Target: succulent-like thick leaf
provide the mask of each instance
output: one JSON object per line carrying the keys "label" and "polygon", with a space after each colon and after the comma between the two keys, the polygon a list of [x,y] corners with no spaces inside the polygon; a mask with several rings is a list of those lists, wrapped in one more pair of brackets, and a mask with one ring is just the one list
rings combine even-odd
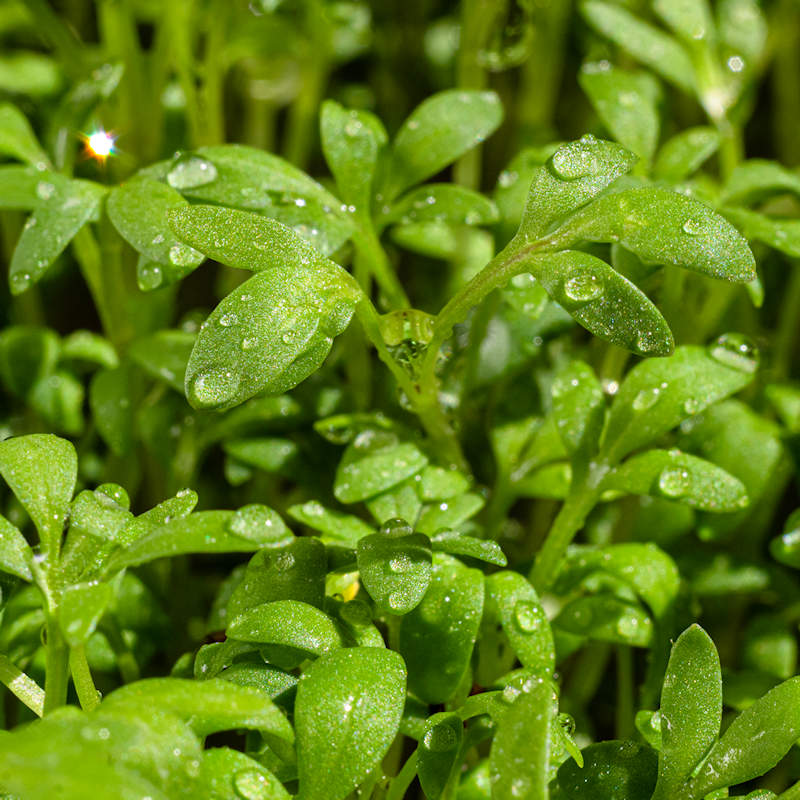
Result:
{"label": "succulent-like thick leaf", "polygon": [[700,412],[710,405],[742,388],[751,381],[758,364],[757,352],[743,339],[732,334],[722,337],[709,347],[685,346],[678,348],[670,359],[653,359],[640,363],[629,372],[615,396],[605,430],[601,451],[615,463],[628,453],[650,442],[676,426],[683,420]]}
{"label": "succulent-like thick leaf", "polygon": [[650,356],[667,355],[672,352],[674,345],[672,334],[666,321],[658,310],[641,290],[597,257],[577,250],[565,250],[557,253],[535,254],[521,261],[520,266],[531,272],[552,297],[580,324],[598,337],[631,351]]}
{"label": "succulent-like thick leaf", "polygon": [[713,642],[700,626],[693,625],[682,633],[673,646],[663,684],[660,707],[662,748],[659,758],[659,777],[653,800],[665,800],[680,794],[683,785],[719,735],[722,711],[722,682],[719,657]]}
{"label": "succulent-like thick leaf", "polygon": [[625,50],[638,61],[660,75],[674,85],[688,92],[693,90],[695,83],[693,65],[686,50],[673,38],[657,28],[641,20],[620,6],[601,0],[586,0],[581,7],[583,14],[592,27]]}
{"label": "succulent-like thick leaf", "polygon": [[35,166],[40,165],[44,168],[48,164],[49,160],[39,144],[33,131],[27,119],[17,107],[9,103],[3,103],[0,107],[0,154],[21,160]]}
{"label": "succulent-like thick leaf", "polygon": [[295,712],[299,785],[298,800],[341,800],[352,792],[381,761],[398,732],[406,695],[406,670],[398,653],[380,648],[358,647],[344,649],[322,657],[309,668],[298,685]]}
{"label": "succulent-like thick leaf", "polygon": [[717,512],[736,511],[747,505],[748,500],[745,487],[737,478],[711,462],[677,450],[661,450],[653,449],[629,459],[610,473],[603,481],[603,487],[633,494],[659,496],[689,505],[694,508]]}
{"label": "succulent-like thick leaf", "polygon": [[32,581],[32,574],[30,566],[33,557],[33,553],[26,539],[18,529],[4,517],[0,515],[0,570],[17,576],[27,581]]}
{"label": "succulent-like thick leaf", "polygon": [[751,70],[760,66],[767,40],[768,32],[766,16],[758,0],[720,0],[716,5],[717,26],[720,39],[732,52],[741,56],[745,62],[744,69]]}
{"label": "succulent-like thick leaf", "polygon": [[711,750],[696,777],[691,780],[688,791],[691,797],[699,798],[718,788],[737,785],[763,774],[777,764],[800,737],[800,677],[794,677],[778,685],[744,711],[734,720]]}
{"label": "succulent-like thick leaf", "polygon": [[408,668],[410,689],[422,700],[429,703],[439,703],[448,700],[458,687],[468,666],[479,628],[484,600],[484,585],[482,572],[466,567],[460,561],[438,553],[433,556],[433,570],[431,584],[422,602],[409,614],[403,617],[400,629],[399,650]]}
{"label": "succulent-like thick leaf", "polygon": [[175,282],[196,268],[204,259],[204,255],[183,242],[173,231],[168,222],[168,211],[174,208],[188,207],[188,203],[179,192],[164,183],[147,178],[134,178],[111,191],[106,205],[109,217],[118,231],[151,265],[148,271],[139,270],[139,284],[141,289],[149,291]]}
{"label": "succulent-like thick leaf", "polygon": [[746,241],[730,223],[706,205],[678,193],[655,187],[643,187],[620,191],[602,196],[567,220],[555,235],[558,246],[566,248],[585,240],[600,242],[618,242],[644,260],[655,263],[679,266],[719,279],[742,282],[752,281],[756,276],[754,259]]}
{"label": "succulent-like thick leaf", "polygon": [[683,179],[691,175],[709,158],[715,153],[719,145],[719,134],[714,128],[699,126],[682,131],[671,138],[663,145],[659,152],[653,167],[654,178],[675,182]]}
{"label": "succulent-like thick leaf", "polygon": [[659,116],[657,107],[660,91],[659,83],[648,73],[622,70],[611,67],[607,62],[591,62],[584,65],[579,74],[579,83],[588,96],[596,112],[605,126],[618,142],[648,162],[652,159],[658,141],[659,129]]}
{"label": "succulent-like thick leaf", "polygon": [[389,174],[382,192],[387,200],[393,199],[399,192],[428,178],[486,139],[501,124],[503,112],[499,97],[493,92],[461,90],[446,90],[429,97],[415,109],[402,125],[393,142]]}
{"label": "succulent-like thick leaf", "polygon": [[40,280],[48,269],[82,227],[97,214],[102,199],[106,191],[105,187],[86,180],[72,180],[68,182],[40,183],[37,188],[41,198],[27,222],[12,256],[9,273],[9,281],[12,294],[20,294]]}
{"label": "succulent-like thick leaf", "polygon": [[60,539],[68,513],[77,477],[77,454],[71,442],[50,434],[30,434],[25,436],[13,437],[0,442],[0,473],[30,516],[39,532],[43,544],[51,548],[54,541]]}

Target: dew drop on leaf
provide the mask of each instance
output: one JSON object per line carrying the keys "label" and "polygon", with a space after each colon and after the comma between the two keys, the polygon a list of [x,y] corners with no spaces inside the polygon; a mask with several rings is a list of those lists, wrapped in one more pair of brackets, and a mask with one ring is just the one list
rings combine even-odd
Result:
{"label": "dew drop on leaf", "polygon": [[240,380],[239,374],[225,368],[219,368],[202,372],[196,375],[190,388],[190,395],[196,405],[202,407],[212,407],[222,405],[235,396]]}
{"label": "dew drop on leaf", "polygon": [[705,227],[703,223],[690,218],[683,223],[682,228],[683,232],[692,236],[701,234],[704,231]]}
{"label": "dew drop on leaf", "polygon": [[523,600],[516,603],[514,610],[514,618],[517,626],[523,633],[527,634],[532,633],[539,629],[541,622],[541,616],[537,605],[530,601]]}
{"label": "dew drop on leaf", "polygon": [[658,402],[661,391],[659,387],[651,387],[653,388],[644,389],[637,393],[632,402],[632,408],[636,411],[644,411],[650,409]]}
{"label": "dew drop on leaf", "polygon": [[158,288],[163,283],[163,273],[161,267],[155,263],[149,263],[141,266],[138,271],[137,280],[139,287],[144,291],[151,291]]}
{"label": "dew drop on leaf", "polygon": [[690,485],[690,474],[685,468],[677,467],[668,467],[661,472],[658,479],[658,483],[659,491],[668,498],[678,498],[683,496],[688,492]]}
{"label": "dew drop on leaf", "polygon": [[271,792],[264,775],[258,771],[254,770],[244,770],[236,774],[233,781],[237,795],[246,800],[268,800],[271,795]]}
{"label": "dew drop on leaf", "polygon": [[394,518],[385,522],[381,527],[380,532],[386,536],[397,537],[405,536],[413,534],[413,527],[405,520],[398,518]]}
{"label": "dew drop on leaf", "polygon": [[757,347],[745,336],[735,333],[727,333],[719,337],[709,348],[709,353],[713,359],[724,365],[745,373],[753,373],[757,370],[759,363],[759,356]]}
{"label": "dew drop on leaf", "polygon": [[174,189],[181,190],[196,188],[212,182],[217,178],[217,171],[215,165],[206,159],[196,156],[191,156],[179,160],[167,175],[167,181]]}
{"label": "dew drop on leaf", "polygon": [[581,270],[576,272],[567,279],[564,284],[564,291],[568,299],[576,302],[583,303],[595,300],[602,296],[604,292],[603,280],[589,270]]}
{"label": "dew drop on leaf", "polygon": [[193,266],[197,265],[203,258],[202,253],[185,244],[179,243],[172,246],[169,251],[169,261],[176,266],[182,267]]}
{"label": "dew drop on leaf", "polygon": [[434,726],[424,734],[423,741],[423,746],[428,750],[432,752],[445,752],[455,747],[458,741],[456,733],[449,725],[443,723]]}

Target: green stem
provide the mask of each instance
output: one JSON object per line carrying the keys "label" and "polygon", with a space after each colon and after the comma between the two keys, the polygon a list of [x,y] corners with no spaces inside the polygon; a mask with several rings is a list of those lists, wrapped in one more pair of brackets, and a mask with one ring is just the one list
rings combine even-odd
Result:
{"label": "green stem", "polygon": [[557,575],[567,550],[577,532],[581,529],[586,518],[598,500],[600,492],[597,486],[604,471],[602,467],[596,467],[593,475],[592,471],[585,481],[579,481],[572,487],[549,532],[541,549],[537,555],[529,578],[538,592],[543,593],[551,586]]}
{"label": "green stem", "polygon": [[207,18],[207,27],[203,61],[201,67],[203,81],[200,93],[202,121],[202,130],[198,144],[218,144],[225,141],[225,120],[223,94],[224,72],[222,68],[224,62],[219,55],[225,49],[227,34],[227,12],[231,6],[229,0],[217,0],[211,6],[211,12]]}
{"label": "green stem", "polygon": [[196,146],[203,136],[203,128],[195,76],[195,66],[193,52],[193,33],[197,10],[194,6],[194,0],[172,0],[164,5],[165,25],[170,31],[169,38],[172,44],[172,51],[173,64],[184,96],[190,147]]}
{"label": "green stem", "polygon": [[617,690],[616,723],[616,738],[624,740],[632,737],[634,729],[634,715],[635,711],[634,692],[633,657],[631,648],[624,645],[617,645]]}
{"label": "green stem", "polygon": [[800,320],[800,262],[793,261],[781,305],[775,344],[775,371],[777,377],[783,379],[789,377],[794,355],[797,349],[798,329],[798,320]]}
{"label": "green stem", "polygon": [[46,0],[27,0],[26,4],[31,16],[35,21],[35,30],[39,32],[44,40],[55,49],[59,56],[59,62],[68,71],[77,77],[82,74],[85,64],[85,50],[70,28],[63,23],[59,15],[55,13]]}
{"label": "green stem", "polygon": [[91,711],[100,703],[100,697],[94,683],[88,663],[84,644],[74,646],[70,649],[69,662],[73,680],[80,704],[84,711]]}
{"label": "green stem", "polygon": [[10,661],[6,655],[0,653],[0,683],[4,684],[13,694],[40,718],[44,712],[45,693],[37,683]]}
{"label": "green stem", "polygon": [[47,713],[66,704],[69,675],[69,649],[64,640],[56,620],[53,616],[49,616],[46,625],[46,663],[45,694],[43,713]]}
{"label": "green stem", "polygon": [[396,309],[408,308],[411,304],[390,263],[385,251],[369,221],[363,221],[354,236],[353,241],[360,256],[365,261],[386,299],[389,306]]}
{"label": "green stem", "polygon": [[385,800],[403,800],[406,796],[407,791],[416,776],[417,762],[417,750],[414,750],[405,763],[403,767],[396,777],[392,780],[390,788],[386,795]]}

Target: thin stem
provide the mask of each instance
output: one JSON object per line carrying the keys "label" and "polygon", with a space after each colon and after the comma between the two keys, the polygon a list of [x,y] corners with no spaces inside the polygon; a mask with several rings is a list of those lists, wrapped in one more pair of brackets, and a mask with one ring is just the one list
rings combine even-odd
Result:
{"label": "thin stem", "polygon": [[10,661],[6,655],[0,653],[0,682],[6,686],[13,694],[40,718],[44,712],[45,693],[37,683]]}
{"label": "thin stem", "polygon": [[634,730],[634,689],[633,658],[631,648],[624,645],[618,645],[616,654],[617,658],[617,695],[616,720],[616,735],[618,739],[630,739]]}
{"label": "thin stem", "polygon": [[414,750],[405,763],[398,775],[393,778],[389,790],[386,795],[385,800],[403,800],[406,796],[407,791],[416,776],[417,762],[417,755],[418,751]]}
{"label": "thin stem", "polygon": [[169,16],[167,26],[169,28],[172,45],[173,63],[184,96],[190,146],[195,146],[202,138],[202,121],[196,83],[192,36],[196,14],[193,0],[172,0],[164,5],[164,14]]}
{"label": "thin stem", "polygon": [[354,243],[362,259],[363,258],[390,306],[396,309],[408,308],[411,304],[390,263],[385,251],[378,238],[370,222],[363,221],[353,238]]}
{"label": "thin stem", "polygon": [[69,650],[59,628],[57,620],[53,616],[49,616],[46,625],[46,662],[45,695],[43,712],[47,713],[66,704],[69,675]]}
{"label": "thin stem", "polygon": [[229,0],[217,0],[211,7],[211,12],[207,18],[207,27],[203,61],[201,67],[203,82],[200,92],[202,120],[202,129],[199,144],[217,144],[225,141],[225,120],[223,94],[223,83],[224,75],[220,53],[224,49],[227,35],[227,12],[230,7]]}
{"label": "thin stem", "polygon": [[791,270],[785,290],[781,306],[775,344],[775,371],[778,378],[788,378],[793,362],[793,356],[797,349],[798,329],[798,320],[800,320],[800,262],[794,261],[791,266]]}
{"label": "thin stem", "polygon": [[95,686],[88,663],[84,643],[71,647],[69,657],[69,663],[73,681],[80,704],[84,711],[91,711],[100,703],[100,696]]}

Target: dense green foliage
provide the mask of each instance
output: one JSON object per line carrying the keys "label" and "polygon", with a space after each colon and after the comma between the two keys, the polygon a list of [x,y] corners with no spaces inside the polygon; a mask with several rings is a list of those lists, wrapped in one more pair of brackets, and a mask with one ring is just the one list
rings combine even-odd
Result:
{"label": "dense green foliage", "polygon": [[248,800],[709,800],[731,796],[800,800],[800,578],[800,137],[800,3],[796,0],[263,0],[0,0],[0,252],[8,267],[0,323],[0,797],[10,800],[241,798]]}

